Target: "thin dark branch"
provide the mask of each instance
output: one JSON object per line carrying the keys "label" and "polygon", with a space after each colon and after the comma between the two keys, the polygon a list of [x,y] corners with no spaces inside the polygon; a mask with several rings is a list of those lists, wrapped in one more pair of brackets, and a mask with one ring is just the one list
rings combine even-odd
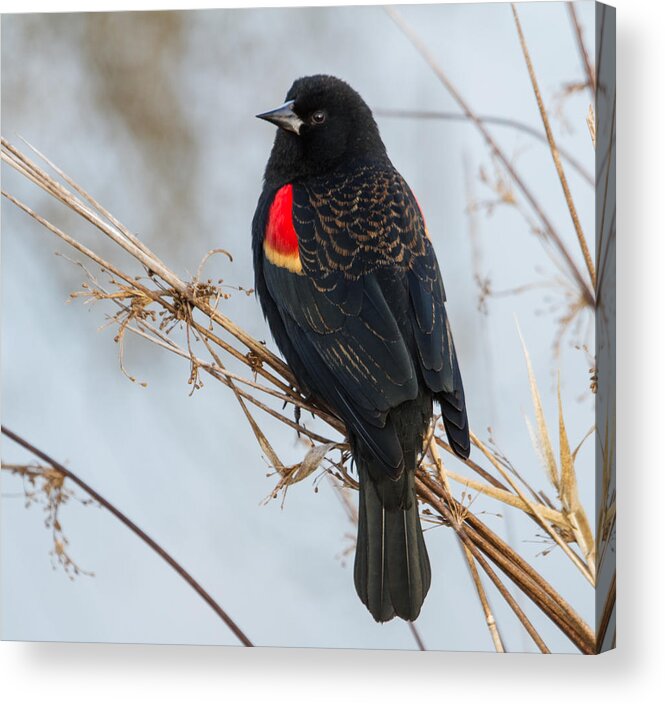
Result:
{"label": "thin dark branch", "polygon": [[[456,121],[465,122],[470,121],[467,114],[442,111],[428,111],[397,109],[374,109],[374,114],[381,117],[425,119]],[[478,120],[483,123],[507,127],[524,132],[548,146],[547,137],[539,130],[519,121],[509,118],[479,115]],[[569,152],[559,146],[559,152],[590,186],[595,187],[595,180],[591,173]]]}
{"label": "thin dark branch", "polygon": [[196,580],[173,558],[158,544],[123,513],[68,469],[40,450],[4,426],[3,425],[0,432],[52,467],[75,484],[118,519],[145,543],[177,572],[199,595],[225,623],[241,642],[245,646],[252,648],[253,644],[249,639],[231,618]]}
{"label": "thin dark branch", "polygon": [[418,646],[419,650],[423,651],[427,650],[422,639],[418,630],[413,622],[408,622],[409,628]]}

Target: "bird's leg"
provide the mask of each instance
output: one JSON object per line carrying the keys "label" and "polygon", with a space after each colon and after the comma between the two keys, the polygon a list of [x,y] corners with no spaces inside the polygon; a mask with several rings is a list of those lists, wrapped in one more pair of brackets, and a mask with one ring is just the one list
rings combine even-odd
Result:
{"label": "bird's leg", "polygon": [[[301,408],[298,404],[294,404],[294,420],[297,426],[301,426]],[[288,402],[284,401],[282,409],[286,408]],[[300,438],[300,430],[296,430],[298,438]]]}

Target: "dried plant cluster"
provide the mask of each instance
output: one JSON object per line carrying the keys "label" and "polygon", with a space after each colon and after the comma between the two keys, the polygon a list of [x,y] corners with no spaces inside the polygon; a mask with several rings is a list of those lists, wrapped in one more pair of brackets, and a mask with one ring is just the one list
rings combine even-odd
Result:
{"label": "dried plant cluster", "polygon": [[[87,192],[33,146],[34,158],[2,139],[2,161],[92,225],[135,262],[132,270],[102,256],[7,192],[3,195],[77,252],[87,281],[71,298],[112,305],[106,324],[115,325],[121,368],[130,380],[142,384],[125,368],[123,350],[128,336],[137,336],[187,361],[192,393],[209,377],[227,386],[255,435],[259,450],[278,475],[271,499],[317,471],[337,488],[351,521],[358,519],[349,493],[357,490],[342,424],[331,412],[303,396],[286,364],[224,314],[224,303],[233,289],[221,282],[203,278],[204,265],[212,255],[231,256],[222,249],[206,253],[194,278],[187,282]],[[471,436],[478,460],[466,460],[464,474],[448,468],[446,458],[453,453],[436,418],[425,443],[416,482],[424,521],[451,528],[459,539],[493,644],[498,653],[505,650],[486,590],[489,585],[503,598],[541,652],[550,650],[507,587],[510,581],[544,613],[582,653],[595,653],[603,641],[539,572],[474,514],[471,495],[482,494],[498,502],[502,510],[520,511],[532,520],[553,549],[560,549],[594,589],[598,557],[592,523],[579,499],[575,463],[583,439],[575,446],[568,434],[560,392],[558,396],[558,438],[551,438],[528,351],[523,347],[536,422],[530,430],[555,496],[530,485],[491,441],[485,443],[473,432]],[[596,271],[566,178],[565,167],[550,125],[517,11],[513,6],[514,19],[553,160],[579,244],[579,252],[570,251],[526,183],[489,132],[489,119],[477,117],[414,31],[393,8],[387,11],[422,55],[468,119],[484,136],[496,169],[494,177],[483,171],[482,180],[495,192],[499,203],[519,208],[530,231],[536,233],[559,268],[568,308],[562,317],[558,340],[582,311],[595,311]],[[66,570],[80,571],[68,555],[58,519],[58,509],[71,495],[64,485],[65,475],[55,467],[3,465],[3,469],[22,475],[30,486],[25,495],[33,501],[40,492],[46,497],[47,523],[54,533],[55,554]],[[259,411],[275,418],[298,435],[303,445],[303,461],[289,466],[278,456],[257,415]],[[608,536],[614,521],[614,497],[608,495],[596,533]],[[588,71],[585,87],[593,94],[597,86],[575,15],[571,16]],[[489,282],[476,272],[482,300],[495,295]],[[302,410],[318,418],[315,431],[299,421]],[[594,138],[595,124],[592,113],[588,123]],[[613,609],[613,594],[605,609]],[[414,628],[419,647],[425,647]],[[608,457],[607,493],[611,461]]]}
{"label": "dried plant cluster", "polygon": [[95,576],[92,572],[86,571],[78,565],[68,552],[69,541],[66,536],[60,521],[60,509],[71,500],[76,500],[85,506],[94,503],[92,499],[77,497],[72,488],[65,483],[66,477],[60,471],[49,464],[28,463],[23,465],[2,462],[2,469],[22,479],[26,509],[34,504],[42,506],[44,514],[44,525],[52,534],[53,547],[50,553],[54,569],[59,564],[71,580],[80,575]]}

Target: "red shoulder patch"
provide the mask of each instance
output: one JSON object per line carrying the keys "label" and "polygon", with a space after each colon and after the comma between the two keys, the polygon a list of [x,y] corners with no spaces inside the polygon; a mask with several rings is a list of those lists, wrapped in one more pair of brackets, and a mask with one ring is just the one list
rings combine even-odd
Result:
{"label": "red shoulder patch", "polygon": [[431,240],[429,233],[423,211],[421,206],[415,194],[413,194],[415,200],[423,222],[426,237]]}
{"label": "red shoulder patch", "polygon": [[287,184],[278,190],[270,206],[264,239],[264,252],[267,259],[272,263],[298,273],[302,270],[299,254],[298,240],[293,221],[292,213],[293,203],[293,190],[291,184]]}

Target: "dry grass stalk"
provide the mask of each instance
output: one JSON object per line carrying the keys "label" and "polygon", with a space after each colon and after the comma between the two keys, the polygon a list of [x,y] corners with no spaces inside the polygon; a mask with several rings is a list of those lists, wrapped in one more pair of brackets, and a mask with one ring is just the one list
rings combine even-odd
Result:
{"label": "dry grass stalk", "polygon": [[[508,488],[491,474],[490,472],[483,468],[471,459],[467,458],[466,460],[462,460],[464,464],[477,474],[483,478],[490,486],[507,492]],[[444,449],[449,455],[454,455],[454,452],[449,444],[444,439],[439,436],[435,435],[434,438],[438,446]]]}
{"label": "dry grass stalk", "polygon": [[548,140],[552,156],[559,179],[561,183],[567,205],[592,284],[593,290],[596,290],[596,274],[594,265],[568,183],[560,156],[540,91],[536,75],[515,4],[511,4],[514,18],[521,46],[543,124]]}
{"label": "dry grass stalk", "polygon": [[[452,497],[439,482],[435,482],[431,475],[421,469],[418,475],[417,483],[419,494],[423,499],[438,511],[458,534],[465,544],[469,547],[469,541],[489,557],[520,589],[528,597],[585,653],[593,652],[589,648],[593,638],[592,632],[553,588],[525,561],[471,512]],[[529,634],[533,637],[533,628],[516,604],[497,583],[497,576],[486,563],[482,563],[478,560],[520,620]],[[534,642],[541,648],[541,641],[534,637]],[[478,558],[479,553],[472,550],[474,557]]]}
{"label": "dry grass stalk", "polygon": [[425,60],[437,77],[460,107],[464,113],[476,126],[485,140],[492,154],[499,160],[521,192],[541,223],[548,239],[553,244],[565,263],[567,270],[576,282],[587,305],[593,308],[595,304],[595,298],[594,289],[589,286],[562,239],[556,230],[537,199],[517,172],[510,160],[499,146],[485,125],[467,103],[419,36],[394,7],[386,7],[385,10]]}
{"label": "dry grass stalk", "polygon": [[421,636],[414,623],[412,622],[407,622],[410,630],[418,646],[419,650],[423,651],[427,650],[425,646]]}
{"label": "dry grass stalk", "polygon": [[492,640],[496,652],[501,653],[505,653],[505,648],[502,641],[494,615],[492,611],[472,554],[470,550],[466,545],[462,545],[462,549],[466,559],[475,586],[480,600],[485,618]]}
{"label": "dry grass stalk", "polygon": [[[236,396],[263,452],[280,473],[284,488],[307,472],[283,465],[249,408],[251,404],[322,445],[329,443],[345,450],[345,444],[323,434],[310,431],[257,398],[256,393],[286,401],[295,408],[308,408],[335,433],[343,430],[341,423],[326,410],[311,403],[300,394],[287,367],[262,344],[255,340],[218,310],[221,299],[214,284],[197,280],[186,283],[146,248],[136,244],[137,240],[124,234],[127,230],[104,215],[104,210],[88,204],[96,202],[69,179],[64,179],[84,200],[75,195],[3,139],[2,159],[22,175],[93,224],[147,270],[147,277],[137,277],[121,270],[50,223],[8,193],[4,195],[50,231],[106,271],[115,290],[107,291],[93,280],[85,294],[93,300],[108,301],[119,309],[110,319],[126,332],[133,332],[190,362],[190,381],[196,386],[200,369],[229,387]],[[595,638],[590,628],[563,598],[530,565],[471,512],[451,496],[444,471],[434,475],[421,468],[418,485],[420,497],[436,511],[442,521],[452,526],[516,614],[541,651],[547,652],[547,647],[483,556],[487,556],[582,652],[594,652]],[[465,464],[487,482],[486,493],[491,497],[493,488],[508,492],[511,483],[503,470],[490,460],[491,472],[470,460]],[[326,471],[333,473],[335,480],[351,487],[357,486],[341,463],[326,459]],[[254,382],[226,369],[220,354],[225,353],[242,364],[255,378]],[[545,515],[533,502],[523,501],[517,490],[512,505],[533,514]],[[178,345],[169,335],[178,326],[186,331],[187,346]],[[204,360],[192,349],[200,340],[212,359]],[[429,445],[451,451],[437,432]],[[214,323],[232,339],[229,343],[215,331]],[[498,471],[508,484],[495,478],[492,471]],[[308,450],[318,457],[324,450]],[[305,469],[316,463],[306,460]],[[156,325],[153,312],[162,323]]]}
{"label": "dry grass stalk", "polygon": [[[505,652],[494,616],[492,612],[472,554],[462,540],[458,528],[456,528],[457,534],[460,539],[461,548],[466,558],[472,580],[476,589],[489,631],[496,651]],[[447,477],[447,471],[440,456],[438,446],[432,433],[423,446],[429,448],[429,453],[435,465],[439,479],[448,497],[453,497]],[[457,512],[455,505],[452,501],[447,501],[456,520],[456,526],[460,527],[464,522],[466,509]],[[432,428],[436,427],[434,422]]]}
{"label": "dry grass stalk", "polygon": [[559,416],[559,437],[561,472],[560,499],[564,508],[564,512],[575,535],[576,541],[583,553],[588,569],[595,582],[596,566],[596,554],[594,537],[584,509],[579,498],[577,479],[574,464],[574,458],[571,452],[564,421],[563,410],[559,383],[557,391]]}
{"label": "dry grass stalk", "polygon": [[583,66],[586,75],[587,83],[593,97],[595,96],[596,88],[596,78],[584,40],[581,26],[578,19],[575,7],[574,2],[568,2],[567,6],[575,34],[579,51]]}
{"label": "dry grass stalk", "polygon": [[605,415],[606,421],[603,432],[600,436],[600,446],[602,465],[601,490],[600,494],[601,498],[597,514],[596,541],[600,548],[598,559],[598,565],[600,569],[611,547],[611,538],[615,531],[616,517],[616,491],[614,483],[613,469],[615,462],[616,437],[610,431],[610,412]]}

